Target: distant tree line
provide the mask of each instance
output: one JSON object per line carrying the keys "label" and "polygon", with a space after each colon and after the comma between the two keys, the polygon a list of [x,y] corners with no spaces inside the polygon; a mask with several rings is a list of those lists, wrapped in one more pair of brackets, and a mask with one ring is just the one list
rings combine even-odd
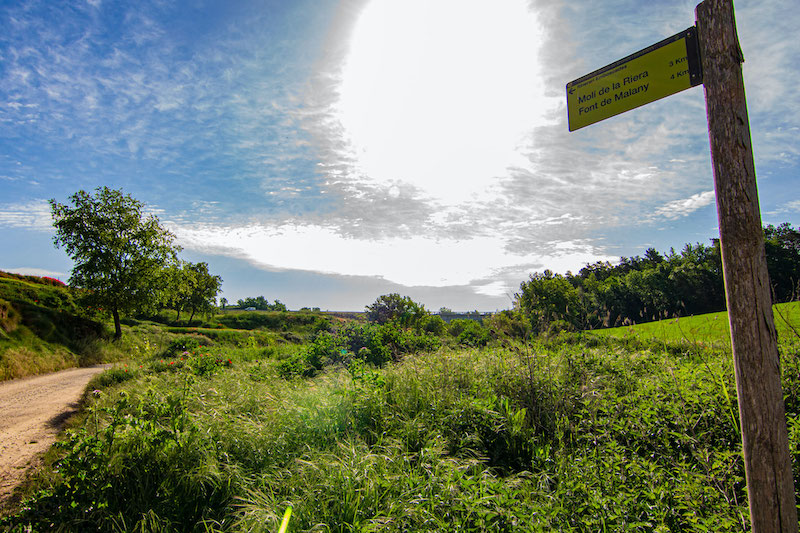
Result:
{"label": "distant tree line", "polygon": [[68,205],[49,200],[55,231],[54,244],[64,248],[75,263],[69,280],[71,286],[85,289],[82,301],[86,307],[110,313],[114,321],[115,339],[122,337],[120,314],[153,315],[165,309],[175,310],[178,321],[183,310],[190,312],[190,321],[199,313],[208,313],[215,309],[217,295],[221,289],[222,277],[210,273],[206,262],[192,263],[178,259],[177,253],[182,249],[174,243],[175,235],[161,226],[157,216],[145,213],[144,204],[119,190],[101,187],[92,194],[82,190],[70,196]]}
{"label": "distant tree line", "polygon": [[274,303],[270,303],[264,296],[259,296],[257,297],[249,297],[237,300],[237,305],[239,308],[246,309],[251,307],[257,310],[272,311],[287,311],[287,306],[276,299]]}
{"label": "distant tree line", "polygon": [[[725,310],[725,296],[719,239],[712,239],[710,246],[699,244],[686,244],[680,254],[672,250],[664,256],[652,248],[647,249],[643,257],[622,257],[616,266],[607,261],[589,264],[576,275],[569,272],[565,275],[555,274],[549,270],[531,275],[529,280],[523,282],[515,298],[516,308],[529,322],[534,333],[555,329],[577,330],[616,326]],[[800,232],[785,222],[777,227],[769,225],[764,228],[766,254],[774,300],[778,302],[796,299],[800,290]]]}

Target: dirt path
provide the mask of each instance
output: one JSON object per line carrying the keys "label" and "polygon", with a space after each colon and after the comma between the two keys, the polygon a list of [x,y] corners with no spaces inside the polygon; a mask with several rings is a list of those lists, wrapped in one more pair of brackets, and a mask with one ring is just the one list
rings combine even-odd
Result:
{"label": "dirt path", "polygon": [[33,460],[52,445],[58,432],[68,417],[76,412],[81,395],[91,377],[111,365],[97,365],[93,367],[70,369],[47,375],[4,382],[0,382],[0,502],[6,499],[14,488],[21,480],[27,467],[31,465]]}

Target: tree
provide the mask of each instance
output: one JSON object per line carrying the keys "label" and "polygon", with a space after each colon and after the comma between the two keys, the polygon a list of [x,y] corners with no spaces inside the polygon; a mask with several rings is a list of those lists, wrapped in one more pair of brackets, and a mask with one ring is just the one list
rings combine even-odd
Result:
{"label": "tree", "polygon": [[190,323],[197,312],[208,313],[214,310],[216,301],[216,296],[221,289],[222,280],[220,276],[209,274],[207,262],[195,263],[179,261],[166,270],[166,284],[168,288],[168,306],[177,312],[176,321],[180,320],[180,314],[183,309],[191,309]]}
{"label": "tree", "polygon": [[788,223],[784,223],[776,227],[769,225],[764,228],[765,236],[765,249],[771,285],[774,298],[777,303],[798,298],[800,287],[800,231],[795,229]]}
{"label": "tree", "polygon": [[400,296],[397,292],[391,294],[379,296],[373,304],[366,307],[367,319],[371,322],[376,322],[382,324],[393,321],[404,327],[414,327],[420,319],[429,314],[423,305],[416,303],[409,297]]}
{"label": "tree", "polygon": [[522,282],[520,286],[521,292],[516,294],[516,299],[520,309],[529,319],[533,330],[539,333],[545,331],[550,324],[557,321],[561,321],[565,325],[575,328],[582,324],[584,317],[580,316],[581,305],[579,291],[563,276],[546,269],[543,273],[532,274],[527,282]]}
{"label": "tree", "polygon": [[237,306],[244,309],[251,307],[257,310],[270,311],[286,311],[287,307],[277,299],[271,305],[269,302],[263,295],[256,297],[248,297],[244,299],[239,299],[237,302]]}
{"label": "tree", "polygon": [[190,277],[186,270],[186,263],[179,260],[166,267],[162,272],[163,285],[165,289],[164,294],[164,305],[168,308],[176,311],[176,321],[179,321],[182,310],[186,307],[190,296],[191,288]]}
{"label": "tree", "polygon": [[201,262],[199,263],[187,263],[186,268],[189,274],[189,281],[191,290],[189,294],[188,305],[191,310],[190,323],[197,312],[208,314],[214,310],[216,302],[216,297],[221,289],[222,277],[210,274],[207,263]]}
{"label": "tree", "polygon": [[81,190],[69,197],[71,205],[61,204],[51,198],[50,205],[56,234],[54,240],[55,247],[63,247],[75,263],[70,278],[70,284],[87,290],[85,299],[88,304],[106,309],[112,314],[115,330],[114,339],[121,339],[120,313],[139,312],[156,307],[163,290],[159,281],[165,265],[174,260],[178,247],[173,244],[174,235],[161,226],[157,217],[143,214],[144,204],[119,190],[103,187],[97,188],[94,195]]}

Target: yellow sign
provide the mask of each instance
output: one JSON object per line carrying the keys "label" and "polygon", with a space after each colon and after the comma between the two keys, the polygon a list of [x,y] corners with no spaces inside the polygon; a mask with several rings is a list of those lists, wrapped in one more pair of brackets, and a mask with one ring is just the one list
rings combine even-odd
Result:
{"label": "yellow sign", "polygon": [[573,131],[586,126],[689,88],[702,83],[702,74],[697,50],[696,29],[692,27],[667,39],[571,82],[566,85],[569,130]]}

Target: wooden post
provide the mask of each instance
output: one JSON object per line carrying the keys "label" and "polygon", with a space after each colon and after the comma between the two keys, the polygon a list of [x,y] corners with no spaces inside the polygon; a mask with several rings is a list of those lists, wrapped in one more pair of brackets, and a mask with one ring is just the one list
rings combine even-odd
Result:
{"label": "wooden post", "polygon": [[696,12],[716,195],[726,295],[731,333],[749,505],[752,529],[756,533],[798,533],[798,524],[784,404],[780,380],[779,359],[768,275],[741,65],[743,59],[736,30],[732,0],[705,0],[696,7]]}

